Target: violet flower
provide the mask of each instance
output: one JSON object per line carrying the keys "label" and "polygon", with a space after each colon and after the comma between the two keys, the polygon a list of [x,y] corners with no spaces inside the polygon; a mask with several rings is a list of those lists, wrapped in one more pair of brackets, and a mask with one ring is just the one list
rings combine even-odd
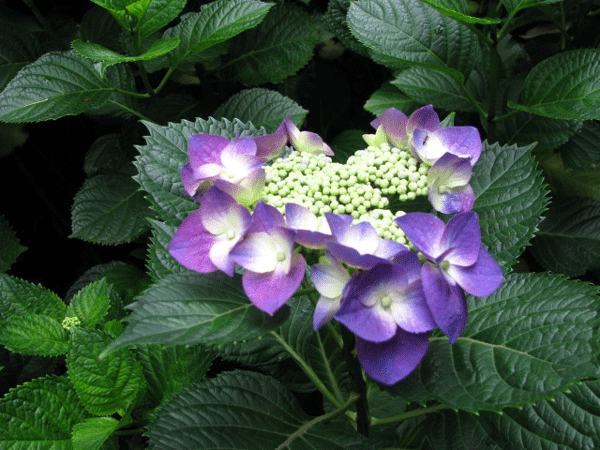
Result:
{"label": "violet flower", "polygon": [[219,269],[230,276],[234,274],[235,263],[230,256],[231,250],[243,237],[251,223],[251,215],[247,208],[239,204],[229,195],[212,186],[203,196],[199,209],[188,216],[176,231],[169,245],[169,252],[178,262],[187,268],[202,273],[207,273]]}
{"label": "violet flower", "polygon": [[289,113],[288,115],[279,128],[276,133],[281,132],[285,132],[291,145],[298,151],[319,154],[323,154],[331,156],[334,154],[330,147],[326,144],[320,136],[314,132],[304,131],[301,132],[295,124],[291,120],[291,116]]}
{"label": "violet flower", "polygon": [[314,329],[317,330],[334,317],[334,314],[339,310],[343,291],[350,278],[348,273],[330,253],[326,252],[327,259],[325,262],[314,264],[311,268],[311,274],[314,285],[320,295],[314,311],[313,322]]}
{"label": "violet flower", "polygon": [[[296,231],[296,242],[307,248],[318,249],[325,248],[327,241],[333,239],[332,233],[327,219],[323,216],[318,217],[306,207],[293,203],[287,203],[285,206],[285,216],[288,228]],[[349,215],[340,216],[349,226],[352,221],[353,217]]]}
{"label": "violet flower", "polygon": [[230,253],[231,259],[246,269],[242,276],[242,283],[245,292],[254,305],[271,315],[275,313],[297,290],[305,274],[305,261],[302,255],[294,254],[294,244],[295,232],[278,224],[279,220],[272,215],[272,207],[259,202],[252,217],[253,221],[247,236],[232,249]]}
{"label": "violet flower", "polygon": [[431,204],[436,210],[445,214],[454,214],[460,212],[470,211],[474,204],[475,197],[474,192],[469,183],[472,173],[472,168],[471,164],[467,158],[460,158],[450,153],[446,153],[436,161],[430,169],[427,175],[430,188],[428,197]]}
{"label": "violet flower", "polygon": [[466,326],[467,315],[466,302],[463,290],[475,296],[481,297],[489,295],[498,288],[503,279],[502,270],[493,258],[481,245],[481,236],[478,217],[475,212],[463,212],[452,217],[447,224],[433,215],[424,213],[409,213],[395,219],[396,222],[416,248],[433,264],[427,263],[422,266],[421,273],[427,303],[437,325],[453,344]]}

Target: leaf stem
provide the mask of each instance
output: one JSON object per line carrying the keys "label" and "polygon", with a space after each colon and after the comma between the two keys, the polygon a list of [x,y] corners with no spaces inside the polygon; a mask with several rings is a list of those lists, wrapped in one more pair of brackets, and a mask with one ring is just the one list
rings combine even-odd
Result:
{"label": "leaf stem", "polygon": [[336,409],[315,418],[309,421],[304,424],[287,438],[283,443],[278,446],[275,450],[283,450],[287,448],[291,448],[291,443],[296,439],[300,437],[308,431],[312,427],[321,422],[331,420],[347,411],[359,398],[358,394],[351,394],[347,400]]}
{"label": "leaf stem", "polygon": [[109,100],[110,102],[114,104],[142,120],[152,123],[157,123],[144,115],[138,111],[134,109],[128,107],[114,100],[110,99]]}
{"label": "leaf stem", "polygon": [[320,335],[319,331],[315,331],[316,339],[317,337],[318,343],[319,353],[324,364],[326,369],[326,373],[334,392],[333,393],[338,399],[341,403],[343,401],[344,397],[342,392],[337,381],[329,363],[323,342]]}
{"label": "leaf stem", "polygon": [[157,94],[161,91],[166,84],[172,74],[176,69],[176,67],[170,67],[158,86],[154,89],[154,93]]}
{"label": "leaf stem", "polygon": [[381,418],[372,418],[371,424],[374,426],[385,425],[391,424],[403,421],[405,420],[434,412],[445,409],[450,409],[450,406],[443,404],[440,404],[428,407],[420,408],[407,412],[392,416]]}

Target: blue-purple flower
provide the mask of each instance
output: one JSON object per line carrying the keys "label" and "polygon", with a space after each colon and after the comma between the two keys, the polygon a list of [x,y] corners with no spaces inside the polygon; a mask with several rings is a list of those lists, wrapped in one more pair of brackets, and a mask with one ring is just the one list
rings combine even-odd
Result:
{"label": "blue-purple flower", "polygon": [[502,270],[493,258],[481,245],[481,235],[478,217],[475,212],[465,212],[454,215],[446,225],[441,219],[430,214],[422,213],[409,213],[394,220],[413,244],[430,262],[422,265],[421,272],[423,287],[429,308],[437,325],[448,337],[451,343],[456,341],[466,326],[467,314],[466,303],[463,290],[475,296],[488,296],[498,288],[503,279]]}
{"label": "blue-purple flower", "polygon": [[470,211],[474,204],[475,197],[474,192],[469,183],[472,173],[472,166],[469,159],[459,157],[451,153],[446,153],[436,161],[430,169],[427,175],[430,187],[428,199],[432,205],[436,210],[445,214],[454,214],[460,212]]}
{"label": "blue-purple flower", "polygon": [[313,320],[314,329],[317,330],[334,317],[334,314],[339,310],[343,291],[350,278],[347,270],[340,265],[338,261],[327,252],[327,259],[323,262],[315,264],[311,267],[311,274],[313,282],[320,296],[316,305]]}
{"label": "blue-purple flower", "polygon": [[300,131],[296,125],[291,120],[291,115],[288,115],[277,131],[277,133],[285,132],[290,143],[297,151],[317,154],[334,155],[333,151],[331,149],[318,134],[308,131]]}

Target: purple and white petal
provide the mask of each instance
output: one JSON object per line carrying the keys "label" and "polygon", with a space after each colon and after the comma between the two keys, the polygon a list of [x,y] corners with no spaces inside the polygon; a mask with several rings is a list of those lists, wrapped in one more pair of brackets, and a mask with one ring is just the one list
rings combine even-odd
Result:
{"label": "purple and white petal", "polygon": [[445,249],[454,249],[444,257],[453,265],[466,266],[470,266],[477,261],[481,247],[481,234],[478,216],[475,212],[465,212],[454,215],[447,224],[440,240],[440,246]]}
{"label": "purple and white petal", "polygon": [[454,214],[471,210],[474,205],[475,195],[471,186],[469,185],[448,189],[442,194],[438,191],[436,183],[433,183],[430,188],[428,199],[436,211],[438,211],[444,214]]}
{"label": "purple and white petal", "polygon": [[448,337],[451,344],[455,342],[462,333],[466,325],[467,319],[467,308],[465,296],[461,288],[457,285],[450,285],[440,271],[436,268],[429,264],[422,265],[422,284],[428,306],[437,325],[444,334]]}
{"label": "purple and white petal", "polygon": [[188,157],[193,169],[205,164],[221,164],[221,153],[226,146],[229,145],[230,141],[222,136],[206,134],[196,134],[191,136],[188,142]]}
{"label": "purple and white petal", "polygon": [[439,129],[440,123],[439,117],[431,105],[427,105],[418,109],[413,112],[408,120],[406,127],[408,135],[412,135],[415,129],[420,129],[432,132]]}
{"label": "purple and white petal", "polygon": [[239,203],[246,206],[251,206],[255,204],[261,196],[262,194],[266,179],[265,169],[259,168],[237,183],[232,183],[222,179],[218,179],[214,181],[213,185],[232,196]]}
{"label": "purple and white petal", "polygon": [[335,314],[339,309],[341,300],[340,298],[334,299],[321,296],[318,300],[314,310],[313,319],[313,330],[318,330],[319,329],[333,318]]}
{"label": "purple and white petal", "polygon": [[416,253],[408,250],[400,253],[392,259],[392,261],[402,267],[407,277],[407,283],[409,284],[421,279],[421,263]]}
{"label": "purple and white petal", "polygon": [[273,134],[255,137],[253,138],[256,145],[256,156],[265,161],[270,161],[280,154],[287,142],[287,137],[284,131],[279,131],[279,130]]}
{"label": "purple and white petal", "polygon": [[216,238],[203,227],[202,222],[202,215],[200,210],[196,210],[183,220],[181,224],[174,234],[169,246],[169,252],[180,264],[189,269],[201,273],[207,273],[215,271],[219,268],[214,265],[209,256],[210,251],[215,242]]}
{"label": "purple and white petal", "polygon": [[471,266],[465,267],[457,265],[451,265],[447,270],[448,275],[460,285],[464,290],[472,295],[479,297],[484,297],[489,295],[497,289],[503,280],[503,273],[501,268],[489,253],[481,246],[476,263]]}
{"label": "purple and white petal", "polygon": [[392,296],[392,301],[390,309],[397,325],[404,330],[411,333],[421,333],[433,330],[437,326],[427,305],[421,281],[417,280]]}
{"label": "purple and white petal", "polygon": [[473,166],[480,157],[482,149],[482,142],[477,128],[470,126],[455,126],[453,127],[441,128],[434,133],[440,141],[447,152],[451,153],[460,157],[468,158]]}
{"label": "purple and white petal", "polygon": [[357,355],[361,365],[367,374],[373,379],[387,385],[393,385],[408,376],[418,365],[427,352],[429,339],[429,333],[414,334],[398,329],[394,337],[387,341],[378,343],[371,342],[357,337],[356,342]]}
{"label": "purple and white petal", "polygon": [[328,262],[315,264],[311,268],[312,279],[316,289],[321,295],[330,298],[337,298],[342,296],[343,290],[350,279],[350,276],[346,270],[339,264],[335,258],[328,254]]}
{"label": "purple and white petal", "polygon": [[445,224],[442,220],[431,214],[425,213],[409,213],[394,219],[396,223],[403,231],[419,252],[423,253],[429,260],[434,260],[446,250],[440,247],[440,241],[445,228]]}
{"label": "purple and white petal", "polygon": [[295,255],[287,272],[279,271],[267,273],[257,273],[247,270],[242,276],[242,283],[245,293],[255,306],[272,316],[296,291],[300,285],[305,274],[306,263],[302,255]]}
{"label": "purple and white petal", "polygon": [[259,201],[255,206],[252,217],[252,223],[248,231],[251,233],[261,231],[269,233],[275,227],[286,227],[286,222],[283,216],[279,210],[273,206],[261,201]]}
{"label": "purple and white petal", "polygon": [[377,118],[372,121],[371,125],[377,130],[381,125],[390,144],[396,147],[398,147],[409,140],[406,131],[406,129],[408,118],[405,114],[393,107],[386,110]]}

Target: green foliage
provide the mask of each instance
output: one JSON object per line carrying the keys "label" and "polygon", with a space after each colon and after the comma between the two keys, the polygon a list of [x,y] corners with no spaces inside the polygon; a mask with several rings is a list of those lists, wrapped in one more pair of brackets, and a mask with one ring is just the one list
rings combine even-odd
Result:
{"label": "green foliage", "polygon": [[21,253],[23,253],[27,248],[21,245],[19,240],[17,237],[15,232],[3,215],[0,215],[0,240],[3,244],[0,248],[0,273],[5,273],[17,259]]}

